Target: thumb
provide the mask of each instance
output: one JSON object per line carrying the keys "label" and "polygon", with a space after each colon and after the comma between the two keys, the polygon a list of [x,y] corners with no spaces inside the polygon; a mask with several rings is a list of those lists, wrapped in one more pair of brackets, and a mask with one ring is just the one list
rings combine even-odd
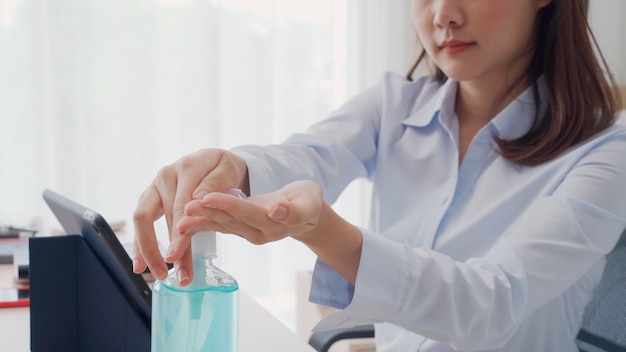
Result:
{"label": "thumb", "polygon": [[201,180],[193,192],[193,199],[202,199],[208,194],[214,192],[223,192],[230,188],[237,188],[242,189],[245,194],[249,194],[249,183],[247,166],[244,160],[233,153],[218,149],[215,164],[204,168],[208,172]]}
{"label": "thumb", "polygon": [[[296,202],[290,201],[286,202],[279,202],[271,207],[268,213],[269,218],[274,221],[290,228],[293,233],[299,233],[305,231],[309,231],[311,227],[315,225],[318,215],[308,213],[306,208]],[[315,221],[310,219],[315,216]]]}
{"label": "thumb", "polygon": [[285,206],[279,203],[272,207],[268,215],[272,220],[279,221],[286,219],[289,214],[289,209]]}
{"label": "thumb", "polygon": [[196,188],[193,192],[193,199],[197,199],[201,200],[207,195],[214,192],[224,192],[233,187],[233,183],[237,183],[227,176],[229,175],[218,169],[214,169],[207,175],[202,179]]}

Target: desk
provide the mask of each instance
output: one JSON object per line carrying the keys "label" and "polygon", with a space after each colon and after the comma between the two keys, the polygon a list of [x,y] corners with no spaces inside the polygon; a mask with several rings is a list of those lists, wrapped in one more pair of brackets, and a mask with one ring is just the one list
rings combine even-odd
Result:
{"label": "desk", "polygon": [[[314,349],[301,339],[244,292],[240,292],[240,352],[280,352],[284,351],[295,352],[314,352]],[[30,323],[29,310],[27,307],[0,309],[0,350],[5,351],[25,352],[30,350]],[[6,287],[6,278],[11,276],[12,265],[0,265],[0,287]]]}

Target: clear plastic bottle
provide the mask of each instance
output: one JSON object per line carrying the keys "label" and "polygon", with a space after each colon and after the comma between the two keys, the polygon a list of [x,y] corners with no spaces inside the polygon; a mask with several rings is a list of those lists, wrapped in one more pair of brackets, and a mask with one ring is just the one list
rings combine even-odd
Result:
{"label": "clear plastic bottle", "polygon": [[180,286],[177,281],[174,269],[170,271],[166,279],[154,281],[152,297],[152,319],[151,352],[191,351],[206,351],[229,352],[238,350],[238,283],[233,277],[213,265],[212,261],[216,256],[216,243],[215,232],[198,232],[192,238],[192,249],[194,277],[188,286]]}

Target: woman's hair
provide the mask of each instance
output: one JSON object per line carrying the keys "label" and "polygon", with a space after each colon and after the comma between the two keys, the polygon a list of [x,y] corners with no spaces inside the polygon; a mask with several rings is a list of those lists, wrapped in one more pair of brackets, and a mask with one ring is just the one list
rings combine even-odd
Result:
{"label": "woman's hair", "polygon": [[[543,116],[539,116],[539,104],[537,104],[534,124],[524,136],[513,140],[496,139],[501,154],[511,161],[525,165],[537,165],[555,158],[567,149],[610,127],[614,123],[622,104],[621,98],[616,89],[615,82],[601,53],[587,22],[589,0],[555,0],[539,11],[536,21],[536,47],[525,76],[533,82],[534,101],[539,102],[539,91],[536,81],[543,75],[545,80],[548,102],[548,108]],[[424,49],[406,76],[410,81],[414,72],[427,55]],[[435,67],[434,76],[443,83],[448,78],[440,68]]]}

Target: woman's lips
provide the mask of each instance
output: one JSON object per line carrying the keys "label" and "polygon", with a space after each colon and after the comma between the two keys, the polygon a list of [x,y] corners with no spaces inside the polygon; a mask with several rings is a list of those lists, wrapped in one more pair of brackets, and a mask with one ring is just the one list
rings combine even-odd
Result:
{"label": "woman's lips", "polygon": [[468,42],[453,40],[449,41],[445,41],[441,43],[440,48],[440,49],[446,53],[451,54],[456,54],[464,52],[471,48],[475,43],[476,42]]}

